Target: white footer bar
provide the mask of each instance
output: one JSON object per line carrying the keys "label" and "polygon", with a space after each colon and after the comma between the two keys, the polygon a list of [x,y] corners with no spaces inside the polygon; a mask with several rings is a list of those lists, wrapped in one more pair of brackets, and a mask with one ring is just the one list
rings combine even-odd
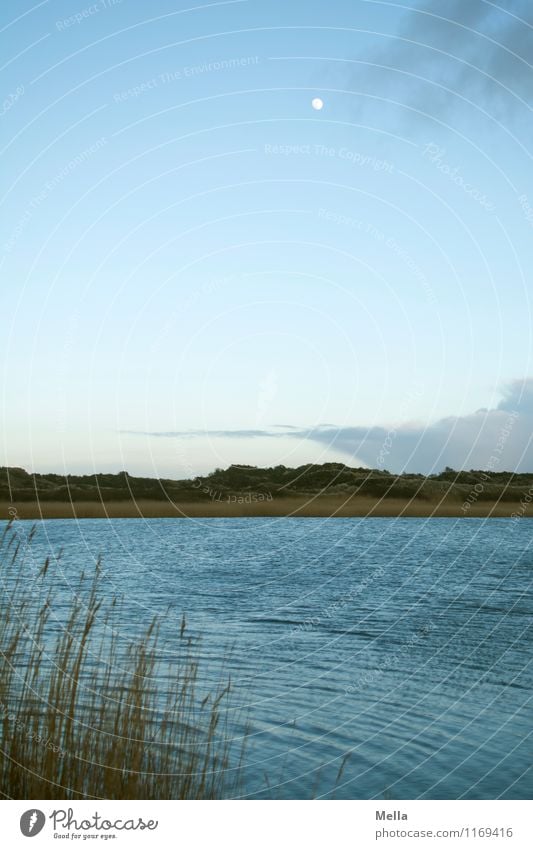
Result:
{"label": "white footer bar", "polygon": [[74,802],[40,801],[5,801],[1,803],[2,845],[10,848],[16,846],[37,847],[69,845],[132,847],[190,847],[196,849],[310,849],[386,847],[408,847],[412,849],[425,849],[431,847],[500,847],[504,849],[533,849],[533,804],[527,801],[247,801],[182,802],[176,801],[78,801]]}

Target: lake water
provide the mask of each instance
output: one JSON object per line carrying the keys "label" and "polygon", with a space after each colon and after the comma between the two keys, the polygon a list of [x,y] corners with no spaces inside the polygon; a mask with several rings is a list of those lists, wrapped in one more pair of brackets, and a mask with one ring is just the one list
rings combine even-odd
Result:
{"label": "lake water", "polygon": [[40,524],[32,549],[37,560],[61,548],[63,577],[68,586],[76,574],[102,554],[109,585],[126,596],[125,634],[148,622],[155,612],[165,612],[163,637],[170,652],[184,612],[191,632],[201,634],[205,685],[231,648],[230,665],[238,699],[246,706],[252,731],[244,794],[253,798],[532,798],[533,712],[532,630],[533,626],[531,520],[261,518],[257,519],[45,521]]}

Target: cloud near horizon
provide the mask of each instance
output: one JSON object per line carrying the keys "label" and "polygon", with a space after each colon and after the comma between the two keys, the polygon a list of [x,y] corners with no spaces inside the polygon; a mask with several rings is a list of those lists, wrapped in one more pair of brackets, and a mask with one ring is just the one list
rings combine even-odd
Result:
{"label": "cloud near horizon", "polygon": [[314,443],[346,456],[348,464],[385,468],[396,473],[405,471],[428,474],[438,472],[447,466],[457,469],[479,469],[533,471],[533,377],[509,382],[503,389],[503,398],[495,409],[480,409],[468,415],[443,418],[427,426],[412,424],[402,424],[392,427],[337,426],[332,424],[324,424],[309,428],[302,428],[286,425],[263,429],[166,431],[122,431],[122,433],[160,438],[215,438],[238,440],[261,439],[295,439]]}

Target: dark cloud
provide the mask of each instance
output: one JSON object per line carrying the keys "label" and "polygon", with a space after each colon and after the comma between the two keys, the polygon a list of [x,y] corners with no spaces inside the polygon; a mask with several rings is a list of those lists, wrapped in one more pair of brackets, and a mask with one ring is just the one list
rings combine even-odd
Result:
{"label": "dark cloud", "polygon": [[358,428],[317,429],[310,434],[309,438],[343,453],[354,460],[360,460],[370,467],[386,468],[396,473],[405,471],[428,474],[441,471],[446,465],[458,469],[480,469],[533,471],[533,450],[531,444],[531,436],[533,432],[533,417],[517,411],[492,410],[478,412],[468,416],[445,418],[427,427],[405,426],[390,429],[378,427],[366,429]]}
{"label": "dark cloud", "polygon": [[322,425],[308,429],[285,425],[275,430],[230,430],[167,432],[149,432],[143,435],[172,438],[202,437],[234,439],[285,438],[313,442],[345,455],[347,464],[386,468],[397,473],[406,471],[429,474],[440,471],[446,466],[458,469],[479,469],[533,471],[533,378],[512,381],[502,388],[503,398],[496,409],[480,410],[466,416],[444,418],[426,427],[411,425],[399,425],[395,427],[374,427]]}
{"label": "dark cloud", "polygon": [[498,407],[499,410],[516,410],[527,415],[533,416],[533,378],[523,378],[525,379],[511,381],[502,389],[503,398]]}
{"label": "dark cloud", "polygon": [[508,116],[531,105],[533,85],[532,51],[533,35],[533,3],[529,0],[510,0],[498,3],[485,0],[422,1],[405,13],[395,38],[382,38],[374,42],[374,47],[363,59],[376,65],[365,72],[364,79],[368,92],[397,101],[445,121],[448,112],[461,106],[461,97],[465,97],[492,114]]}

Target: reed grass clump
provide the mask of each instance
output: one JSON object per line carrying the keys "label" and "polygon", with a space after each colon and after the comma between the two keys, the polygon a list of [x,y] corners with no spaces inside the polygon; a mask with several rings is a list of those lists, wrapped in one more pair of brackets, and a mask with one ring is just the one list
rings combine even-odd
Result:
{"label": "reed grass clump", "polygon": [[7,525],[0,542],[0,792],[5,799],[222,799],[237,796],[241,780],[244,735],[233,737],[228,716],[235,717],[230,680],[224,675],[211,693],[200,691],[199,643],[191,638],[184,619],[170,647],[161,641],[161,617],[155,617],[134,640],[120,635],[126,612],[119,596],[105,592],[101,564],[89,575],[83,573],[67,591],[56,559],[34,564],[32,543],[35,531],[25,532],[17,522]]}

